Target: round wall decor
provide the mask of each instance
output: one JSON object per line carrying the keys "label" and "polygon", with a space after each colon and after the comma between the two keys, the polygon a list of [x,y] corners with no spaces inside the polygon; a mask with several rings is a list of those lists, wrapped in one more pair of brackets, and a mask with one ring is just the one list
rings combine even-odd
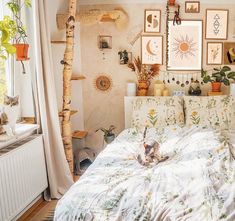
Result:
{"label": "round wall decor", "polygon": [[97,77],[96,78],[94,84],[95,82],[95,88],[100,91],[105,92],[106,92],[110,90],[111,90],[112,86],[112,80],[109,76],[105,75],[101,75]]}

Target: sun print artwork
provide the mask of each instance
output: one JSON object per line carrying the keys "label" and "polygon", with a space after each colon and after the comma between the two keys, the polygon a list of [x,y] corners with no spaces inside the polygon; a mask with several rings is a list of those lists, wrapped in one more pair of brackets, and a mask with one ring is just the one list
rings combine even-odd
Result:
{"label": "sun print artwork", "polygon": [[169,21],[168,24],[169,29],[168,33],[168,49],[167,70],[200,70],[202,66],[202,20],[196,20],[190,21],[186,21],[182,21],[181,25],[173,25],[173,21]]}
{"label": "sun print artwork", "polygon": [[162,36],[142,36],[141,44],[142,48],[142,54],[141,52],[142,58],[142,63],[145,64],[162,64],[162,51],[163,45],[162,41]]}
{"label": "sun print artwork", "polygon": [[145,25],[144,31],[147,33],[158,33],[160,32],[161,22],[161,11],[159,10],[145,10],[145,23],[144,27]]}

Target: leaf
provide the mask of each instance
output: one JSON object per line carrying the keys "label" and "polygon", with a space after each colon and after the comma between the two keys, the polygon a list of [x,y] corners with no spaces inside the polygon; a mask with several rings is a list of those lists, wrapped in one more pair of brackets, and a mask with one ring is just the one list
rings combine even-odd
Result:
{"label": "leaf", "polygon": [[221,71],[226,72],[231,70],[232,69],[228,66],[224,66],[221,70]]}
{"label": "leaf", "polygon": [[224,79],[223,82],[227,87],[228,85],[229,87],[230,83],[228,79]]}
{"label": "leaf", "polygon": [[32,7],[31,0],[25,0],[24,3],[26,7]]}
{"label": "leaf", "polygon": [[235,77],[235,72],[231,72],[229,73],[228,73],[227,77],[230,78],[231,78]]}

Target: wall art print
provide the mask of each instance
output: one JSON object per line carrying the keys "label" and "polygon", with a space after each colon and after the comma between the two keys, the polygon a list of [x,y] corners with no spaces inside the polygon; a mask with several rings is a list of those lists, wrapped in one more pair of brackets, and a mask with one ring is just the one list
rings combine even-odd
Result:
{"label": "wall art print", "polygon": [[224,64],[227,65],[235,65],[235,42],[225,42],[224,45]]}
{"label": "wall art print", "polygon": [[198,1],[186,1],[185,4],[185,13],[199,13],[200,11],[200,2]]}
{"label": "wall art print", "polygon": [[207,45],[207,64],[210,65],[221,65],[223,61],[223,42],[208,42]]}
{"label": "wall art print", "polygon": [[142,64],[162,64],[163,62],[163,37],[161,36],[156,36],[151,35],[147,36],[142,36],[141,41],[141,56]]}
{"label": "wall art print", "polygon": [[161,28],[161,10],[153,9],[151,10],[145,10],[145,16],[144,31],[147,33],[159,33]]}
{"label": "wall art print", "polygon": [[169,30],[168,37],[168,55],[167,70],[201,70],[202,66],[202,29],[203,25],[202,24],[202,20],[183,20],[181,25],[173,25],[173,21],[168,21],[168,26]]}
{"label": "wall art print", "polygon": [[222,39],[226,40],[228,35],[228,20],[229,10],[223,9],[207,9],[206,12],[206,39]]}

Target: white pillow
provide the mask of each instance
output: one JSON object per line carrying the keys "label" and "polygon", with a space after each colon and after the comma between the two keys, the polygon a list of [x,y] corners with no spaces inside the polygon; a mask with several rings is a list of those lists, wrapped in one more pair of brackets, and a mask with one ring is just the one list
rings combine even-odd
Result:
{"label": "white pillow", "polygon": [[230,96],[200,96],[202,97],[185,96],[184,98],[185,112],[186,126],[190,126],[195,125],[224,129],[229,129],[235,127],[235,101],[234,97]]}
{"label": "white pillow", "polygon": [[141,128],[147,126],[151,128],[152,127],[163,127],[171,125],[175,125],[184,126],[184,119],[183,102],[182,98],[178,97],[139,97],[133,101],[133,105],[132,116],[131,126],[137,128]]}

